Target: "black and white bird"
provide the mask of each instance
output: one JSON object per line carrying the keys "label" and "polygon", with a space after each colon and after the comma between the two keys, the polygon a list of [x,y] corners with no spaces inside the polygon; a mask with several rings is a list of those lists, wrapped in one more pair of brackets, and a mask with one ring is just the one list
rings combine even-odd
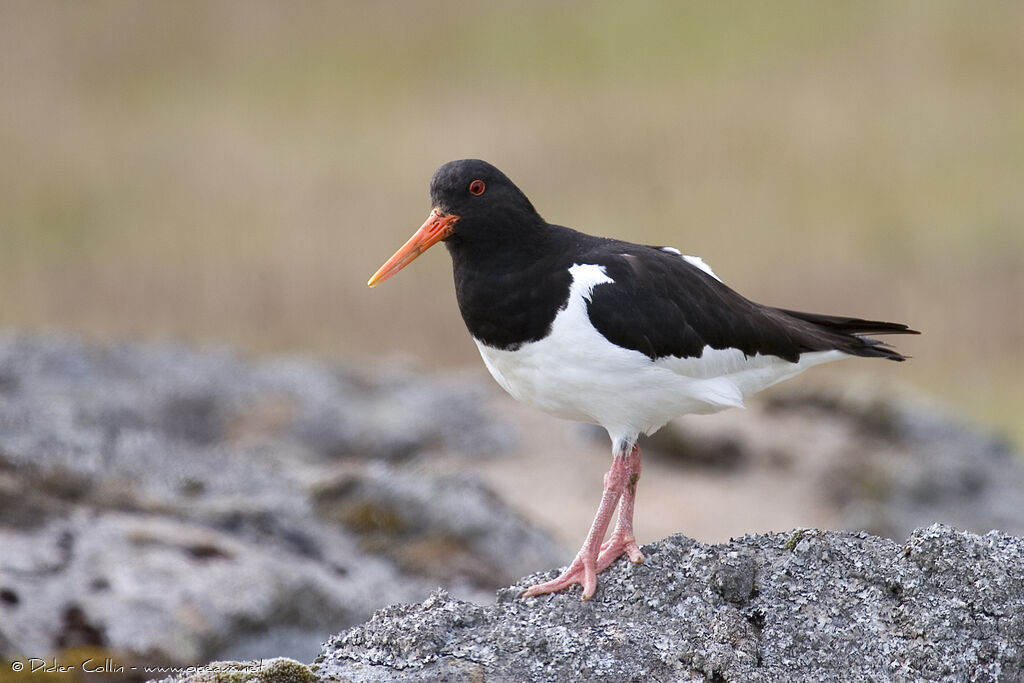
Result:
{"label": "black and white bird", "polygon": [[[595,519],[579,553],[560,577],[528,588],[524,596],[536,596],[581,583],[584,600],[594,596],[597,575],[623,553],[636,563],[644,561],[633,534],[634,499],[641,468],[638,436],[652,433],[677,416],[743,406],[744,398],[815,365],[852,356],[905,360],[904,356],[869,335],[917,333],[903,324],[800,312],[756,304],[727,287],[702,260],[670,247],[645,246],[586,234],[546,222],[519,188],[497,168],[481,160],[455,160],[440,167],[429,184],[433,207],[422,227],[368,280],[371,287],[395,274],[431,246],[442,240],[452,258],[457,301],[464,321],[492,377],[512,396],[557,417],[602,425],[612,440],[613,460]],[[619,514],[609,539],[604,538],[617,506]]]}

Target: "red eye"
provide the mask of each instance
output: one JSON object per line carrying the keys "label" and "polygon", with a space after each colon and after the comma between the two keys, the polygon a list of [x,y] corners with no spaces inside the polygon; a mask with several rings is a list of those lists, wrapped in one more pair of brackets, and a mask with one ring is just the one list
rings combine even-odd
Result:
{"label": "red eye", "polygon": [[469,192],[475,196],[479,196],[483,194],[486,188],[484,181],[478,179],[472,181],[469,185]]}

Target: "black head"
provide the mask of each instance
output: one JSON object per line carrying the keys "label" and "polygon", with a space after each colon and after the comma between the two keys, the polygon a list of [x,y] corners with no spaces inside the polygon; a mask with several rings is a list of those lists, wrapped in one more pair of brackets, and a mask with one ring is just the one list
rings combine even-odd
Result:
{"label": "black head", "polygon": [[541,230],[546,225],[527,198],[505,174],[485,161],[473,159],[450,161],[440,167],[431,178],[430,191],[433,208],[423,225],[371,278],[368,284],[373,286],[396,273],[431,246],[440,241],[446,241],[450,251],[458,246],[488,242],[511,242],[530,239],[529,233]]}
{"label": "black head", "polygon": [[440,167],[433,175],[430,186],[430,194],[433,206],[443,214],[457,214],[464,225],[478,220],[497,221],[502,222],[506,216],[515,220],[532,220],[536,215],[536,211],[528,199],[506,175],[494,166],[484,161],[475,159],[463,159],[449,162]]}

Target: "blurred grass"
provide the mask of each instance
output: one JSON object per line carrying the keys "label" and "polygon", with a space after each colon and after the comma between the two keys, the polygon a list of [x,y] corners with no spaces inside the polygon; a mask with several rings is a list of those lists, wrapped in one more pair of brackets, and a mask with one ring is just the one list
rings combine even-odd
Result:
{"label": "blurred grass", "polygon": [[755,300],[795,308],[907,321],[926,333],[898,344],[916,358],[908,364],[850,363],[820,371],[846,380],[910,386],[960,407],[969,416],[1024,441],[1024,311],[1024,78],[1024,4],[931,1],[839,3],[526,2],[508,6],[458,2],[91,2],[11,0],[0,5],[0,327],[74,330],[99,337],[173,338],[231,343],[251,352],[304,351],[365,358],[402,351],[429,367],[479,362],[457,314],[446,255],[432,252],[385,286],[369,291],[365,279],[425,218],[429,175],[444,161],[469,155],[488,159],[510,173],[547,219],[600,234],[671,245],[704,257],[726,281]]}

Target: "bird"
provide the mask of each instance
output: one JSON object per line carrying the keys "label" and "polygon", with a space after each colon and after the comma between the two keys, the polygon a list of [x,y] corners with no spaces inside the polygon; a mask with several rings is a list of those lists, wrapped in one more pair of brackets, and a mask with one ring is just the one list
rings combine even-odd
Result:
{"label": "bird", "polygon": [[[601,425],[612,442],[612,459],[596,514],[578,554],[556,578],[530,586],[520,596],[532,598],[580,585],[584,601],[595,596],[597,575],[624,554],[633,564],[645,561],[633,530],[634,505],[642,465],[638,437],[651,434],[676,417],[744,406],[744,398],[815,365],[851,356],[904,361],[907,357],[871,335],[919,334],[905,324],[801,312],[754,303],[724,284],[703,260],[672,247],[643,245],[592,235],[545,221],[522,191],[500,169],[480,159],[461,159],[442,164],[430,180],[431,211],[422,225],[367,281],[371,288],[396,274],[433,245],[442,242],[451,256],[456,298],[463,320],[490,374],[512,397],[559,418]],[[617,509],[614,527],[607,532]]]}

